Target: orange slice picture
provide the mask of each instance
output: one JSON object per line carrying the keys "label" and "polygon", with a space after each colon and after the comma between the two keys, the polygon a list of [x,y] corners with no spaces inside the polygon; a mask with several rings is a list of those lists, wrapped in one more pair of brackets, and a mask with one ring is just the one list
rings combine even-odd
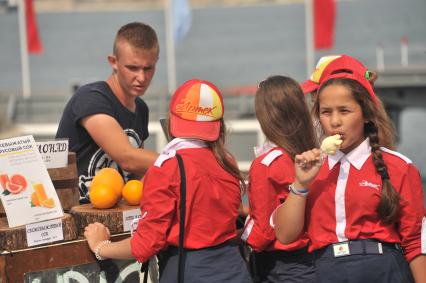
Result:
{"label": "orange slice picture", "polygon": [[41,202],[41,206],[45,207],[46,208],[53,208],[55,207],[55,203],[53,199],[52,198],[48,198],[50,199],[47,199]]}

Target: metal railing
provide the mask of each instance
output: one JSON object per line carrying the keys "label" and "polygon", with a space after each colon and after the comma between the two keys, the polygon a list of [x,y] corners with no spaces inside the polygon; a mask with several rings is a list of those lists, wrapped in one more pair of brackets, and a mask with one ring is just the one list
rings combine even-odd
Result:
{"label": "metal railing", "polygon": [[[257,120],[252,119],[250,120],[233,120],[225,121],[228,129],[228,148],[235,156],[238,162],[239,168],[243,171],[248,171],[252,160],[254,160],[253,147],[262,144],[265,139]],[[19,135],[33,135],[36,140],[40,140],[53,139],[56,133],[58,125],[57,123],[51,123],[25,124],[16,124],[14,128]],[[153,121],[149,123],[149,127],[150,136],[146,142],[144,147],[160,152],[167,143],[167,141],[162,131],[160,123]]]}

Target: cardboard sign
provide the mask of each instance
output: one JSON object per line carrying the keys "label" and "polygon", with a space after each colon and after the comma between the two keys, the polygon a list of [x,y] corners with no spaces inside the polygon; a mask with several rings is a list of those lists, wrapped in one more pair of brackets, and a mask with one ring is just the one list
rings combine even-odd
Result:
{"label": "cardboard sign", "polygon": [[0,140],[0,197],[6,213],[9,227],[13,227],[62,217],[63,215],[61,204],[38,149],[32,135]]}
{"label": "cardboard sign", "polygon": [[50,243],[63,240],[64,238],[62,227],[62,223],[61,219],[53,219],[55,220],[44,221],[26,225],[26,231],[28,248],[29,247],[37,245]]}
{"label": "cardboard sign", "polygon": [[45,164],[47,169],[55,168],[59,168],[66,167],[68,163],[68,139],[57,139],[59,140],[48,141],[44,141],[36,142],[39,151]]}
{"label": "cardboard sign", "polygon": [[141,211],[138,207],[137,209],[123,211],[123,231],[126,232],[135,230],[135,229],[137,226],[138,221],[141,217]]}

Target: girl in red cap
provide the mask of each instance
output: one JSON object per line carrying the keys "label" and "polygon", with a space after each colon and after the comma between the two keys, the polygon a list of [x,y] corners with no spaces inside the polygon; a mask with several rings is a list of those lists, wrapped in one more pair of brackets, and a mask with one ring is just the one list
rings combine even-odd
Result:
{"label": "girl in red cap", "polygon": [[97,258],[112,258],[121,259],[134,257],[140,262],[146,262],[154,255],[159,254],[160,282],[252,282],[249,273],[236,245],[229,242],[236,237],[236,222],[241,201],[240,182],[244,181],[232,156],[224,147],[225,129],[223,118],[223,101],[219,90],[210,82],[194,79],[185,83],[178,88],[171,99],[170,108],[169,134],[173,139],[165,148],[155,163],[147,172],[144,179],[144,194],[140,206],[142,215],[136,231],[131,238],[118,242],[110,243],[108,229],[98,222],[86,227],[84,235]]}
{"label": "girl in red cap", "polygon": [[252,257],[254,261],[254,282],[301,282],[305,283],[314,282],[314,269],[311,255],[307,252],[308,238],[305,232],[300,233],[299,237],[289,244],[282,244],[276,239],[274,231],[270,224],[270,216],[277,206],[286,201],[289,194],[289,186],[294,180],[294,158],[296,154],[313,148],[317,145],[316,136],[302,90],[297,82],[290,78],[282,76],[273,76],[260,83],[255,98],[255,108],[256,116],[267,141],[264,145],[256,150],[257,157],[252,163],[249,173],[249,183],[248,192],[250,211],[242,237],[253,250]]}
{"label": "girl in red cap", "polygon": [[295,180],[292,186],[292,192],[281,207],[272,216],[272,220],[275,224],[277,238],[284,243],[292,242],[306,226],[311,241],[310,250],[314,252],[316,271],[316,282],[420,282],[426,282],[426,220],[424,216],[423,193],[420,175],[417,169],[408,158],[392,150],[395,136],[392,125],[379,98],[375,95],[371,82],[377,75],[368,71],[362,73],[349,65],[342,69],[337,68],[321,79],[319,83],[318,96],[314,105],[313,112],[318,119],[326,136],[336,135],[341,143],[340,148],[335,153],[324,142],[322,148],[329,151],[328,155],[319,149],[314,149],[295,156]]}

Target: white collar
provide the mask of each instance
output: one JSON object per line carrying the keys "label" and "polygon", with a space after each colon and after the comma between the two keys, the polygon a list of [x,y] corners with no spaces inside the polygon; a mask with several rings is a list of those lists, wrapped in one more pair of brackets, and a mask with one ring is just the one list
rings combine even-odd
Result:
{"label": "white collar", "polygon": [[337,163],[343,159],[345,159],[349,161],[351,165],[352,165],[359,170],[360,169],[371,154],[371,147],[369,143],[369,138],[366,138],[362,143],[346,155],[342,152],[338,150],[335,155],[329,156],[328,157],[329,169],[331,170],[335,165]]}
{"label": "white collar", "polygon": [[154,164],[154,166],[161,167],[164,161],[169,159],[175,156],[177,150],[187,148],[202,148],[207,147],[206,143],[204,141],[197,139],[192,139],[174,138],[173,140],[168,143],[162,151],[160,155],[157,159]]}
{"label": "white collar", "polygon": [[257,157],[269,151],[273,148],[278,147],[273,142],[266,140],[262,145],[256,146],[254,147],[254,151],[255,157]]}

